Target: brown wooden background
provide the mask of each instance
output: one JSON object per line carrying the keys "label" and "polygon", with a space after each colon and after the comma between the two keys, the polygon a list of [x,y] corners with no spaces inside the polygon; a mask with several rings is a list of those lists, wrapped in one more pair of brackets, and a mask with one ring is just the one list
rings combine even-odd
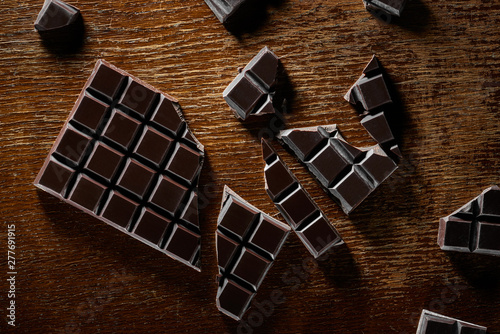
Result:
{"label": "brown wooden background", "polygon": [[[404,159],[394,175],[348,218],[325,194],[304,168],[274,141],[274,146],[345,238],[347,246],[336,251],[316,267],[309,263],[307,275],[297,270],[309,254],[296,236],[291,235],[256,296],[258,302],[268,299],[273,290],[280,289],[286,299],[253,333],[414,333],[422,307],[490,327],[490,333],[500,333],[500,258],[443,252],[436,245],[438,219],[457,209],[490,185],[500,183],[500,0],[411,0],[402,18],[387,25],[366,12],[360,0],[286,0],[269,6],[267,21],[255,31],[236,38],[225,30],[202,0],[143,0],[71,1],[82,10],[87,28],[84,49],[73,55],[54,55],[43,46],[32,26],[43,1],[0,1],[0,215],[2,220],[0,262],[0,332],[8,332],[5,315],[7,305],[6,264],[6,224],[15,224],[17,235],[17,333],[238,333],[238,323],[219,313],[215,305],[217,272],[214,233],[224,184],[264,211],[282,219],[265,192],[258,136],[270,126],[270,118],[255,119],[243,124],[235,119],[220,95],[232,80],[239,66],[244,66],[265,44],[281,57],[296,92],[292,112],[286,116],[287,128],[337,123],[347,139],[357,146],[373,144],[348,103],[341,98],[375,52],[394,81],[405,107],[399,125]],[[201,274],[35,189],[32,182],[95,63],[101,57],[179,99],[192,131],[206,147],[207,158],[202,172],[201,191],[209,202],[201,212],[202,236],[202,270]],[[250,323],[258,325],[260,319],[253,313]],[[239,333],[251,332],[241,326]]]}

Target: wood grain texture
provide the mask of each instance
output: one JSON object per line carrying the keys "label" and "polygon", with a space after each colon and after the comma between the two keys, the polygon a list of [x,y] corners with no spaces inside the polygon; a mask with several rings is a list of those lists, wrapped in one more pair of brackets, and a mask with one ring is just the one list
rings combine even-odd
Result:
{"label": "wood grain texture", "polygon": [[[500,0],[411,0],[401,19],[385,24],[366,12],[360,0],[286,0],[268,7],[268,18],[259,29],[236,38],[225,30],[202,0],[71,1],[82,10],[86,26],[84,49],[73,55],[56,55],[45,49],[32,25],[43,2],[0,0],[0,187],[2,224],[0,267],[0,332],[30,333],[398,333],[414,333],[422,307],[489,327],[489,333],[500,333],[500,258],[443,252],[436,244],[438,220],[479,194],[487,186],[500,183]],[[282,220],[264,190],[259,137],[275,124],[271,118],[259,118],[243,123],[235,119],[220,95],[236,74],[265,44],[281,57],[296,92],[291,111],[286,117],[287,128],[337,123],[348,140],[358,146],[372,143],[349,104],[342,97],[375,52],[394,81],[405,107],[399,124],[404,158],[397,172],[347,218],[300,164],[274,141],[279,153],[341,233],[348,245],[332,253],[322,262],[310,262],[308,252],[295,235],[291,235],[255,298],[264,302],[278,288],[286,299],[267,317],[247,312],[245,328],[217,311],[215,304],[217,271],[214,234],[224,183],[259,208]],[[35,189],[32,182],[95,63],[101,57],[179,99],[189,125],[208,153],[201,179],[202,270],[201,274]],[[15,224],[17,236],[17,327],[6,328],[6,224]]]}

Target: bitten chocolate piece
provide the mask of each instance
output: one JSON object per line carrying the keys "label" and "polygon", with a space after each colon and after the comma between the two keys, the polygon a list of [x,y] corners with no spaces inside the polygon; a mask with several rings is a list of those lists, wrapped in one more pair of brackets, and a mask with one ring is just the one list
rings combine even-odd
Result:
{"label": "bitten chocolate piece", "polygon": [[381,145],[389,154],[393,153],[395,157],[402,157],[386,116],[387,109],[391,108],[394,104],[389,88],[388,76],[383,69],[375,55],[371,59],[364,69],[361,76],[343,97],[350,103],[356,106],[362,118],[361,123],[375,141]]}
{"label": "bitten chocolate piece", "polygon": [[346,142],[335,125],[320,126],[294,129],[281,131],[278,136],[285,145],[287,145],[316,178],[325,190],[336,199],[346,214],[352,212],[371,192],[397,169],[397,165],[382,149],[379,145],[359,149]]}
{"label": "bitten chocolate piece", "polygon": [[424,309],[421,315],[416,334],[486,334],[487,328],[485,327],[466,322],[429,311]]}
{"label": "bitten chocolate piece", "polygon": [[216,234],[216,242],[219,273],[218,280],[219,286],[217,296],[217,306],[221,312],[235,319],[240,320],[250,304],[265,276],[276,258],[290,231],[289,227],[259,210],[234,193],[229,187],[225,186]]}
{"label": "bitten chocolate piece", "polygon": [[83,20],[79,9],[64,2],[59,0],[46,0],[34,24],[37,31],[38,31],[42,38],[52,40],[53,42],[68,43],[77,43],[80,41],[75,41],[82,38],[83,30]]}
{"label": "bitten chocolate piece", "polygon": [[485,190],[477,197],[450,215],[440,219],[438,237],[438,244],[443,250],[447,250],[485,254],[500,256],[500,188],[497,186],[491,186]]}
{"label": "bitten chocolate piece", "polygon": [[263,158],[266,164],[264,171],[266,190],[268,194],[281,213],[312,255],[316,258],[328,251],[331,247],[338,246],[344,243],[338,232],[331,224],[327,218],[293,174],[279,157],[275,151],[266,140],[262,139],[262,148]]}
{"label": "bitten chocolate piece", "polygon": [[198,214],[197,187],[205,150],[190,131],[182,116],[177,100],[104,61],[99,60],[53,146],[34,183],[43,190],[124,232],[152,247],[199,271],[200,233]]}
{"label": "bitten chocolate piece", "polygon": [[236,77],[228,87],[223,91],[223,97],[234,112],[236,117],[244,120],[253,115],[259,115],[281,111],[284,100],[283,94],[277,89],[279,86],[279,81],[283,71],[280,61],[276,55],[268,48],[264,47],[245,67]]}
{"label": "bitten chocolate piece", "polygon": [[400,17],[403,10],[406,4],[407,0],[363,0],[365,7],[368,11],[373,11],[375,12],[380,11],[388,15],[393,16]]}

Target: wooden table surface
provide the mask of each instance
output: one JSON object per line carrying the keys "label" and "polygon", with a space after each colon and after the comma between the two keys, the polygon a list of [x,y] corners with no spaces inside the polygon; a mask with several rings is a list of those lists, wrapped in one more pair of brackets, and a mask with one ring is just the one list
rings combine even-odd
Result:
{"label": "wooden table surface", "polygon": [[[500,333],[500,258],[441,251],[436,243],[438,221],[479,194],[487,186],[500,183],[500,0],[411,0],[402,18],[386,24],[365,11],[361,0],[294,0],[274,2],[267,7],[267,19],[255,30],[236,37],[223,28],[203,0],[143,0],[72,1],[83,13],[87,32],[82,51],[72,54],[55,54],[46,49],[32,26],[43,1],[0,1],[0,167],[1,227],[0,286],[0,332],[39,333],[390,333],[415,333],[420,312],[424,308],[489,327],[489,333]],[[266,44],[280,56],[295,90],[291,112],[285,116],[287,128],[337,123],[348,141],[361,147],[374,144],[343,95],[375,52],[395,83],[404,105],[398,127],[404,157],[397,171],[348,218],[321,189],[305,168],[275,141],[271,142],[340,232],[347,245],[329,254],[324,261],[314,262],[295,234],[291,234],[255,298],[260,303],[270,300],[272,293],[281,292],[285,301],[263,311],[247,312],[241,325],[219,312],[215,306],[217,265],[214,234],[224,184],[256,206],[283,221],[265,192],[259,138],[275,127],[272,117],[256,118],[244,123],[235,119],[222,98],[222,92],[242,67]],[[207,149],[201,179],[202,270],[201,274],[36,189],[32,182],[93,67],[100,57],[179,99],[190,128]],[[16,225],[16,328],[7,325],[7,225]]]}

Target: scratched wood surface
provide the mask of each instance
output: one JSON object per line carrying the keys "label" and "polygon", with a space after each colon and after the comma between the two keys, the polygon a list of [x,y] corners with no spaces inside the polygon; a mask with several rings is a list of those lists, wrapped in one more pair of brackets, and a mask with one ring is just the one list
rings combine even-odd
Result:
{"label": "scratched wood surface", "polygon": [[[154,0],[71,1],[83,12],[87,31],[83,48],[75,54],[55,54],[44,47],[32,25],[43,2],[0,0],[0,214],[2,218],[0,262],[0,332],[30,333],[396,333],[415,333],[420,311],[425,308],[489,327],[491,333],[500,333],[500,258],[443,252],[436,245],[438,220],[479,194],[487,186],[500,183],[500,0],[411,0],[402,18],[388,24],[365,12],[361,0],[292,0],[276,1],[267,8],[267,19],[255,30],[236,37],[225,30],[202,0]],[[333,252],[320,262],[313,262],[297,237],[291,234],[255,298],[265,309],[251,308],[241,325],[218,312],[215,305],[217,269],[214,234],[224,184],[264,211],[282,219],[265,192],[259,138],[282,126],[271,117],[256,119],[243,123],[235,119],[220,95],[243,65],[266,44],[281,57],[295,91],[291,112],[285,116],[287,128],[337,123],[348,140],[358,146],[373,144],[351,107],[341,98],[375,52],[393,79],[404,106],[398,125],[404,158],[398,170],[348,218],[298,162],[275,141],[271,142],[344,237],[347,246]],[[201,274],[35,189],[32,182],[95,63],[101,57],[179,99],[190,127],[205,147],[207,156],[201,178],[202,270]],[[7,327],[7,224],[16,224],[16,328]],[[278,293],[285,302],[269,304]]]}

